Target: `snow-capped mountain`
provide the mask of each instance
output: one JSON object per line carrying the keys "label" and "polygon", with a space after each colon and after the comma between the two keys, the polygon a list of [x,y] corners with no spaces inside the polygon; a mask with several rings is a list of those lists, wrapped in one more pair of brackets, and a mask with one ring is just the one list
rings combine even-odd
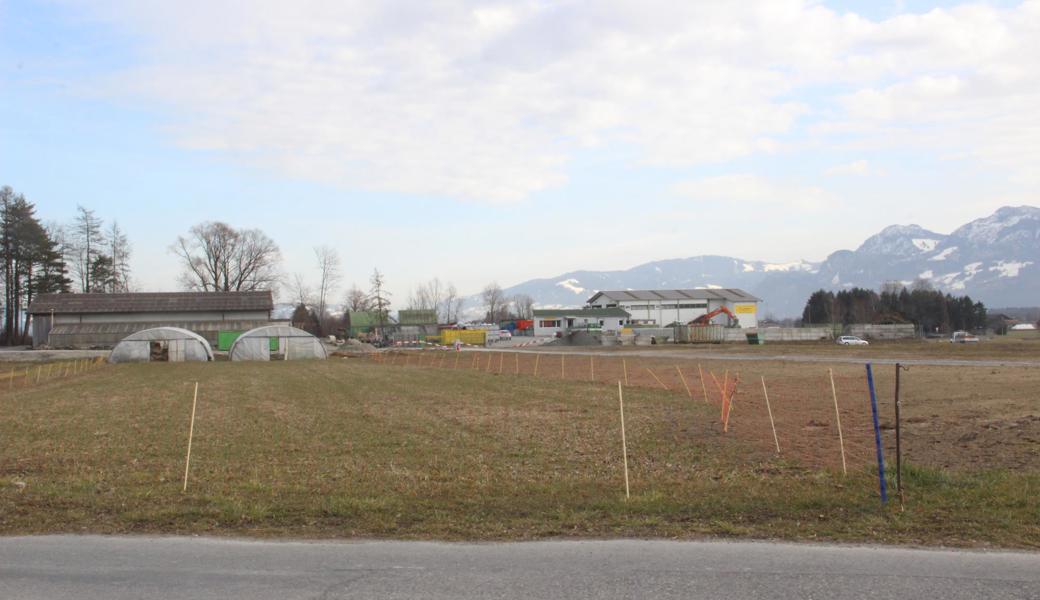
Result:
{"label": "snow-capped mountain", "polygon": [[[528,294],[542,307],[580,306],[598,290],[717,287],[735,287],[747,290],[764,300],[763,313],[780,317],[800,315],[807,297],[816,289],[839,289],[857,286],[877,289],[885,282],[897,281],[908,285],[918,279],[928,279],[936,288],[958,295],[967,294],[991,307],[1040,305],[1040,207],[1002,207],[992,215],[966,224],[947,235],[912,225],[892,225],[866,240],[855,250],[838,250],[821,262],[770,263],[723,256],[701,256],[657,261],[618,271],[576,271],[549,278],[531,280],[506,289],[507,295]],[[474,297],[468,305],[480,304]]]}

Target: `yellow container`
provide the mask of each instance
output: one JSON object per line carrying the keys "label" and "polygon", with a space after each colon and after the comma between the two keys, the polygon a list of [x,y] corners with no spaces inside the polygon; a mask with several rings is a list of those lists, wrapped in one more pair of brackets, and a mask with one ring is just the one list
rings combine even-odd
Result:
{"label": "yellow container", "polygon": [[453,345],[457,339],[464,344],[485,346],[486,340],[486,331],[482,330],[442,330],[440,333],[440,340],[443,345]]}

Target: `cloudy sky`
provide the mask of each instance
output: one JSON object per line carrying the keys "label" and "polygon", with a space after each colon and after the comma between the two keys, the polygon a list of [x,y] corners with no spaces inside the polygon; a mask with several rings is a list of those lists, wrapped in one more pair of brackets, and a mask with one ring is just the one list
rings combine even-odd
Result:
{"label": "cloudy sky", "polygon": [[365,283],[374,266],[384,271],[398,299],[417,281],[437,276],[470,294],[492,279],[508,285],[573,269],[618,269],[657,259],[712,253],[766,261],[820,260],[833,250],[855,246],[889,223],[916,223],[942,233],[1005,204],[1040,204],[1040,2],[822,2],[786,0],[719,2],[216,1],[64,0],[41,2],[0,0],[0,184],[10,185],[36,203],[43,219],[65,221],[83,204],[130,232],[137,287],[147,290],[176,290],[177,263],[167,247],[195,222],[217,220],[265,230],[283,249],[286,273],[314,274],[313,246],[331,244],[343,255],[346,282]]}

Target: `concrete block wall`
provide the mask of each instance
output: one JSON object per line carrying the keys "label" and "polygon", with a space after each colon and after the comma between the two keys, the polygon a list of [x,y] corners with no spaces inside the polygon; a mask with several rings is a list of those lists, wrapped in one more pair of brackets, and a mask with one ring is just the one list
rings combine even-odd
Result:
{"label": "concrete block wall", "polygon": [[876,339],[880,340],[889,339],[908,339],[916,337],[916,330],[914,324],[853,324],[848,327],[848,335],[853,335],[861,337],[865,339]]}

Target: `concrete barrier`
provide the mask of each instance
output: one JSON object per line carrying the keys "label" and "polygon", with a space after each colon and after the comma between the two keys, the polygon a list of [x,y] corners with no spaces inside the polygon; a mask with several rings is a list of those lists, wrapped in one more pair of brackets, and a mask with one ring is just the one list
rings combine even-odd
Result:
{"label": "concrete barrier", "polygon": [[891,339],[910,339],[916,337],[916,330],[914,324],[852,324],[847,327],[848,335],[853,335],[867,339],[876,339],[880,340]]}

